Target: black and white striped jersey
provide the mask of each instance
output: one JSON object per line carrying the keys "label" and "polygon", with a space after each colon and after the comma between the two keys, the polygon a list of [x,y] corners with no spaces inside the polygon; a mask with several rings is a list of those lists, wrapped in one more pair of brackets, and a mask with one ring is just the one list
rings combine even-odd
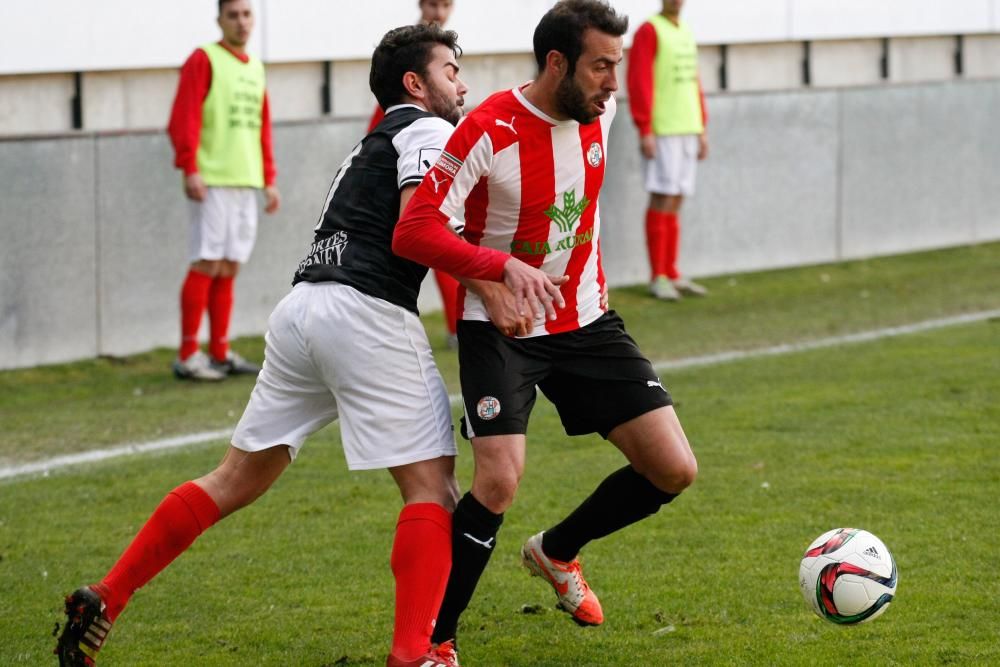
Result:
{"label": "black and white striped jersey", "polygon": [[449,122],[414,105],[398,105],[389,108],[382,122],[354,148],[339,168],[330,189],[308,253],[298,266],[293,282],[338,282],[416,313],[420,285],[427,271],[426,267],[393,255],[391,248],[393,231],[399,217],[400,193],[404,187],[418,184],[435,163],[454,128]]}

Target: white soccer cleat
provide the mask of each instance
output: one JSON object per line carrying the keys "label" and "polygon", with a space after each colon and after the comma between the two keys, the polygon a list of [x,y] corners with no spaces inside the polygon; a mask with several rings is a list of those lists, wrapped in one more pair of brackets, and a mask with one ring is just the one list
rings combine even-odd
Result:
{"label": "white soccer cleat", "polygon": [[581,625],[588,626],[600,625],[604,619],[600,602],[583,577],[578,558],[568,563],[548,558],[542,550],[542,531],[527,540],[521,551],[523,565],[535,576],[540,576],[548,581],[556,593],[558,600],[558,607],[571,615],[574,621]]}
{"label": "white soccer cleat", "polygon": [[185,360],[176,359],[173,363],[172,368],[175,375],[178,379],[187,379],[197,381],[220,381],[226,379],[226,374],[212,367],[211,363],[207,356],[199,350]]}
{"label": "white soccer cleat", "polygon": [[658,299],[668,301],[676,301],[680,300],[681,296],[671,281],[664,276],[659,276],[650,283],[649,289],[652,296]]}
{"label": "white soccer cleat", "polygon": [[706,296],[708,292],[707,288],[693,281],[683,278],[679,278],[679,279],[672,281],[673,287],[682,294],[690,296],[701,297]]}

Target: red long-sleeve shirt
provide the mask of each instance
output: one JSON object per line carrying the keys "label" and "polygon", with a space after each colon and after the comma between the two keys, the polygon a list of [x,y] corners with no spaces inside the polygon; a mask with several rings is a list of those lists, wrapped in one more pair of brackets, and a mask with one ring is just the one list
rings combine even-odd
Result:
{"label": "red long-sleeve shirt", "polygon": [[[654,94],[654,67],[657,50],[657,33],[651,22],[645,22],[635,33],[629,54],[628,67],[626,75],[630,112],[641,137],[652,133],[652,109]],[[707,126],[708,116],[701,83],[699,79],[698,87],[703,125]]]}
{"label": "red long-sleeve shirt", "polygon": [[[198,172],[197,154],[202,126],[202,107],[211,87],[212,77],[211,62],[203,49],[197,48],[181,68],[179,83],[167,129],[175,150],[175,166],[188,175]],[[274,160],[268,95],[265,90],[262,107],[261,128],[261,143],[263,158],[264,181],[267,186],[275,184],[276,170]],[[220,42],[222,46],[244,63],[249,61],[249,55],[236,53]]]}

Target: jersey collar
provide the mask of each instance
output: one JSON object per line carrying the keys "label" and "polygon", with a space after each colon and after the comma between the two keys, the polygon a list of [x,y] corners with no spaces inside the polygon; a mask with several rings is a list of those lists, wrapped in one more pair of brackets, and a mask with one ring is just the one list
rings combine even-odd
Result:
{"label": "jersey collar", "polygon": [[534,115],[551,124],[557,126],[567,126],[578,125],[578,122],[572,119],[558,120],[553,118],[529,102],[523,93],[521,89],[531,83],[530,81],[520,86],[513,88],[512,92],[516,99],[530,112]]}

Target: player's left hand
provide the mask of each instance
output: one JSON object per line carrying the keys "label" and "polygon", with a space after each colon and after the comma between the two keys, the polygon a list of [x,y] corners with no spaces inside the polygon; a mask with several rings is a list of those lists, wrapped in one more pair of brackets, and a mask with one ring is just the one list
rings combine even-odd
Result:
{"label": "player's left hand", "polygon": [[570,279],[567,275],[552,277],[514,257],[510,257],[503,266],[503,281],[514,295],[516,302],[516,309],[519,314],[534,319],[543,315],[552,321],[557,318],[556,309],[565,308],[565,300],[561,293],[560,287]]}
{"label": "player's left hand", "polygon": [[605,283],[601,290],[600,296],[600,300],[599,305],[602,311],[607,312],[609,308],[609,289],[607,283]]}
{"label": "player's left hand", "polygon": [[277,211],[280,205],[281,195],[276,185],[270,185],[265,188],[266,203],[265,208],[266,213],[271,214]]}
{"label": "player's left hand", "polygon": [[703,160],[707,158],[709,153],[709,147],[706,133],[699,134],[699,145],[697,157],[698,160]]}
{"label": "player's left hand", "polygon": [[504,283],[487,282],[482,284],[478,295],[482,298],[490,320],[503,335],[511,337],[527,336],[533,331],[533,321],[529,318],[518,314],[515,297],[508,287]]}

